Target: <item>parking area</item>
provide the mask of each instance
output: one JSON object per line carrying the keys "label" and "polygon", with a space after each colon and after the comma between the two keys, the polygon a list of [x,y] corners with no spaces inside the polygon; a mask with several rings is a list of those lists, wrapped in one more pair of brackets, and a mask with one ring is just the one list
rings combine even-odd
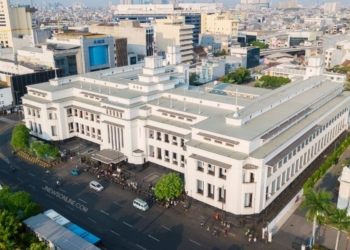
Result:
{"label": "parking area", "polygon": [[100,146],[99,145],[83,139],[79,138],[74,138],[61,142],[54,142],[54,143],[59,149],[62,153],[66,153],[68,157],[73,156],[82,157],[91,155],[91,154],[100,150]]}

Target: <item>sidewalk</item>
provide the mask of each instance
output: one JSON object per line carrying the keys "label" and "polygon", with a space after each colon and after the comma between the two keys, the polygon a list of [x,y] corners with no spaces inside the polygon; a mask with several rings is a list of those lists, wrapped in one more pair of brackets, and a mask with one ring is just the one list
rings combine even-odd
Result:
{"label": "sidewalk", "polygon": [[[312,222],[307,222],[305,218],[307,210],[303,210],[297,209],[278,232],[274,237],[274,240],[286,246],[291,247],[293,242],[302,245],[302,244],[309,245],[309,240],[312,234]],[[326,172],[323,178],[316,183],[315,188],[317,190],[324,190],[333,193],[333,201],[336,205],[337,201],[337,195],[333,191],[334,187],[338,184],[338,178],[341,173],[342,169],[342,161],[350,156],[350,150],[348,149],[339,157],[339,162]],[[316,237],[316,242],[330,249],[334,249],[336,238],[337,233],[337,229],[324,226],[322,226],[317,228],[316,234],[320,236],[319,241],[317,236]],[[348,239],[347,238],[347,233],[342,232],[340,237],[338,249],[346,249]]]}

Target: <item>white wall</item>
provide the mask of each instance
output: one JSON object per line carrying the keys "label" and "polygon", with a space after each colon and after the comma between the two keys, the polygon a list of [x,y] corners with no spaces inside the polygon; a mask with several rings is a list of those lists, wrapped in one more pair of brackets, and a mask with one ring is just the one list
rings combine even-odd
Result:
{"label": "white wall", "polygon": [[11,89],[12,88],[9,87],[5,88],[0,88],[0,107],[5,106],[7,106],[12,105],[12,101],[13,101]]}

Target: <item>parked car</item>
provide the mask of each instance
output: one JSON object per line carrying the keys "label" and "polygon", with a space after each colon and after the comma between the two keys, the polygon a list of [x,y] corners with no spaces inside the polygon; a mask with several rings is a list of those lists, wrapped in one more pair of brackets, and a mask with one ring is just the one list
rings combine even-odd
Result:
{"label": "parked car", "polygon": [[98,192],[103,190],[104,189],[102,185],[99,183],[95,181],[91,181],[89,186],[90,188],[96,190],[94,191],[98,191]]}
{"label": "parked car", "polygon": [[78,176],[80,174],[79,170],[75,169],[73,170],[71,170],[70,173],[75,176]]}

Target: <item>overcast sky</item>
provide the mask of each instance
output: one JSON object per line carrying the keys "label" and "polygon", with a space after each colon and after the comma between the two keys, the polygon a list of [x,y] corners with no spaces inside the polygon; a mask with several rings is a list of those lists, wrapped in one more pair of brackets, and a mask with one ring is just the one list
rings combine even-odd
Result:
{"label": "overcast sky", "polygon": [[[102,0],[98,1],[94,0],[62,0],[46,0],[47,3],[59,2],[66,6],[70,6],[74,2],[80,2],[85,4],[90,7],[97,7],[108,6],[108,1],[110,0]],[[309,5],[311,3],[317,2],[321,3],[328,2],[333,2],[333,0],[328,1],[322,0],[298,0],[299,4],[305,5]],[[235,5],[239,3],[239,0],[217,0],[217,2],[221,2],[225,5]],[[18,3],[23,4],[30,4],[30,0],[11,0],[11,3],[14,4]],[[338,2],[349,5],[350,1],[348,0],[335,0]],[[277,6],[279,1],[277,0],[270,0],[270,2],[274,5],[272,6]],[[35,3],[42,5],[43,1],[44,0],[34,0],[34,4]],[[119,0],[112,0],[113,5],[115,5],[119,4]],[[201,1],[195,1],[196,2],[209,2],[208,1]],[[189,0],[185,1],[186,2],[195,2],[190,0]],[[286,2],[289,0],[283,0],[285,1],[280,1],[282,2]]]}

